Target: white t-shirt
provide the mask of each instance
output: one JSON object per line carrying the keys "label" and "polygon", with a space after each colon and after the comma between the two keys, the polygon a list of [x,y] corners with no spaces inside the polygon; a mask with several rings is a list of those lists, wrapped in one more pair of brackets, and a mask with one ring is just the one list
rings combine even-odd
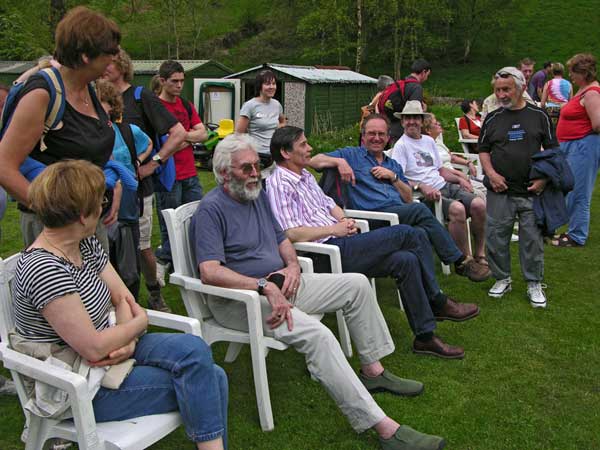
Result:
{"label": "white t-shirt", "polygon": [[259,145],[258,152],[268,154],[270,154],[270,142],[272,136],[279,124],[279,118],[283,113],[283,109],[280,103],[274,99],[270,99],[268,103],[264,103],[256,98],[254,98],[244,103],[240,111],[240,115],[249,118],[247,133],[256,140]]}
{"label": "white t-shirt", "polygon": [[392,153],[392,158],[402,166],[405,176],[411,181],[425,184],[439,190],[447,183],[439,173],[442,163],[435,142],[431,137],[424,135],[418,140],[410,138],[405,134],[395,143]]}

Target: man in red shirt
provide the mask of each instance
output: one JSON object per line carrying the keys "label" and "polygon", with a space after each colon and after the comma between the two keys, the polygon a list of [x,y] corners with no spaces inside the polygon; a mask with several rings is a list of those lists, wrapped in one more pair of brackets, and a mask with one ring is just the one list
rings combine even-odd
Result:
{"label": "man in red shirt", "polygon": [[203,192],[197,176],[192,147],[192,143],[201,142],[207,139],[207,133],[193,105],[180,97],[184,82],[184,68],[178,61],[168,60],[161,64],[159,71],[159,77],[162,89],[159,98],[168,111],[182,124],[187,133],[184,141],[173,157],[175,164],[175,182],[170,192],[160,183],[155,183],[155,189],[159,222],[161,233],[162,245],[157,249],[156,254],[160,264],[166,265],[171,263],[172,259],[167,230],[161,211],[165,209],[176,208],[182,205],[202,198]]}

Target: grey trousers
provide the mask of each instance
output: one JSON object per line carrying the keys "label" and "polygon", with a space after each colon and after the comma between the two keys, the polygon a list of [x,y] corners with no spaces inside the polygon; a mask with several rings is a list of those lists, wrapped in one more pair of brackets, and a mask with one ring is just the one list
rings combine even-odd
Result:
{"label": "grey trousers", "polygon": [[[289,331],[285,322],[273,331],[265,321],[272,309],[265,296],[260,298],[265,333],[293,347],[305,356],[308,370],[326,389],[357,432],[363,432],[381,421],[386,415],[363,385],[348,362],[335,336],[323,323],[308,314],[332,312],[342,309],[353,342],[362,364],[373,363],[393,352],[395,348],[388,329],[367,278],[361,274],[303,274],[292,311],[293,329]],[[208,299],[208,305],[216,321],[226,327],[247,331],[245,307],[240,303],[213,297]]]}
{"label": "grey trousers", "polygon": [[541,231],[535,222],[535,217],[532,206],[533,202],[532,197],[521,197],[498,193],[488,190],[487,195],[487,223],[486,236],[487,254],[491,271],[494,277],[498,280],[510,277],[511,273],[510,243],[515,219],[518,219],[519,227],[519,255],[521,268],[525,281],[538,282],[543,279],[544,263],[544,254],[543,237]]}
{"label": "grey trousers", "polygon": [[[43,230],[43,224],[34,213],[28,212],[20,211],[20,226],[25,246],[25,248],[29,247]],[[109,247],[108,236],[106,228],[102,223],[102,218],[100,218],[97,225],[95,234],[106,253],[109,254]]]}

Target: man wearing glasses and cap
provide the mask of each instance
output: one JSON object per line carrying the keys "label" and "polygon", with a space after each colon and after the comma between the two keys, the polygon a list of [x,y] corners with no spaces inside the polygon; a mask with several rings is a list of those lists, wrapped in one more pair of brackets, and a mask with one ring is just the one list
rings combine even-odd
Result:
{"label": "man wearing glasses and cap", "polygon": [[479,139],[479,156],[485,173],[484,182],[487,188],[487,229],[486,240],[489,263],[493,275],[497,281],[487,294],[498,299],[511,290],[510,241],[515,218],[519,219],[519,253],[522,273],[528,285],[527,292],[531,305],[537,308],[546,308],[546,299],[542,285],[544,262],[542,233],[536,222],[533,207],[533,196],[541,194],[546,185],[546,179],[530,180],[529,175],[532,163],[532,157],[542,146],[545,150],[558,147],[552,123],[544,110],[525,101],[524,92],[527,87],[526,81],[521,71],[514,67],[503,67],[494,76],[494,92],[502,107],[486,116]]}

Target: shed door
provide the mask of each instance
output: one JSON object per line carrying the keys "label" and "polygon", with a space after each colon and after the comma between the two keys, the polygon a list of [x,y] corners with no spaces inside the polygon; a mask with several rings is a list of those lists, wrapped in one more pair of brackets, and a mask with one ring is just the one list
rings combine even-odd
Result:
{"label": "shed door", "polygon": [[204,123],[213,123],[218,124],[221,119],[231,119],[237,122],[241,106],[241,84],[239,79],[206,79],[194,78],[194,104],[201,118]]}

